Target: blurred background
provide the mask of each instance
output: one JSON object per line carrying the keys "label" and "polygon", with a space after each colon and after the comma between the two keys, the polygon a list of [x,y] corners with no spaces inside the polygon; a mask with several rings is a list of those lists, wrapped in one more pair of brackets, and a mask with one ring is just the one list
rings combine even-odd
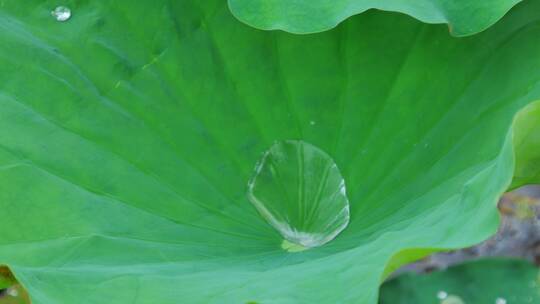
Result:
{"label": "blurred background", "polygon": [[538,270],[540,263],[540,186],[526,186],[504,195],[498,205],[502,220],[497,234],[484,242],[473,247],[431,255],[420,261],[404,266],[392,275],[381,288],[380,304],[426,304],[430,303],[443,304],[511,304],[540,303],[540,276]]}

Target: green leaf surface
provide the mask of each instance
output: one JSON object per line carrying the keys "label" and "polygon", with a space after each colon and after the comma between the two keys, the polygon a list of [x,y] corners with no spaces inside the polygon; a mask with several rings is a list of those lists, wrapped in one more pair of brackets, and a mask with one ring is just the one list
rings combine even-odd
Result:
{"label": "green leaf surface", "polygon": [[[447,23],[451,33],[456,36],[465,36],[477,33],[491,26],[503,16],[509,9],[523,0],[417,0],[413,1],[401,0],[228,0],[231,11],[238,19],[256,28],[267,30],[273,30],[278,29],[293,33],[302,34],[320,32],[333,28],[346,19],[370,9],[376,9],[404,13],[426,23]],[[356,39],[362,39],[359,31]]]}
{"label": "green leaf surface", "polygon": [[516,167],[512,187],[516,188],[522,185],[540,183],[540,100],[532,103],[519,112],[515,119],[514,143],[516,156]]}
{"label": "green leaf surface", "polygon": [[5,289],[11,286],[12,284],[12,283],[9,279],[2,277],[0,277],[0,290]]}
{"label": "green leaf surface", "polygon": [[[5,0],[0,13],[0,229],[0,263],[9,265],[36,303],[161,303],[376,303],[378,286],[388,265],[420,254],[415,248],[445,248],[467,246],[487,238],[497,227],[496,201],[513,179],[512,123],[515,113],[540,95],[540,1],[529,1],[517,7],[503,21],[482,34],[464,39],[451,38],[444,26],[426,25],[399,13],[370,12],[350,19],[335,29],[318,35],[301,36],[254,30],[233,18],[224,0],[195,1],[66,1],[73,14],[66,22],[57,22],[50,14],[58,2]],[[299,252],[282,250],[282,237],[258,213],[247,198],[247,185],[257,162],[274,141],[300,139],[321,148],[335,161],[346,183],[350,207],[350,224],[337,238],[323,246]]]}
{"label": "green leaf surface", "polygon": [[[540,303],[540,277],[536,266],[526,261],[506,259],[487,259],[467,263],[444,270],[428,274],[405,274],[389,281],[382,285],[380,304],[419,304],[450,303],[449,299],[453,296],[461,299],[462,303],[469,304],[489,304],[500,303],[519,304]],[[437,298],[444,298],[445,294],[448,302],[441,301]]]}

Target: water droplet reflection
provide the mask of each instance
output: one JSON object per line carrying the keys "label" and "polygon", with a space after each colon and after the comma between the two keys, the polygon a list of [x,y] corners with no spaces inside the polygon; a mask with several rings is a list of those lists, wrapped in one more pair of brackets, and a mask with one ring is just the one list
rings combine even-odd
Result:
{"label": "water droplet reflection", "polygon": [[441,300],[444,300],[448,296],[447,292],[443,291],[439,291],[438,293],[437,291],[437,298]]}
{"label": "water droplet reflection", "polygon": [[506,299],[505,299],[501,297],[500,297],[495,300],[495,304],[507,304],[507,303]]}
{"label": "water droplet reflection", "polygon": [[286,243],[284,249],[292,253],[291,248],[297,249],[303,247],[308,248],[320,246],[332,240],[349,224],[349,202],[346,195],[345,182],[334,160],[326,153],[317,147],[301,140],[286,140],[274,143],[263,155],[262,159],[257,163],[254,175],[248,184],[248,199],[256,208],[264,219],[271,225],[289,242],[301,246],[297,248]]}
{"label": "water droplet reflection", "polygon": [[51,13],[51,15],[58,21],[63,22],[68,20],[71,16],[71,11],[68,7],[62,6],[57,6]]}

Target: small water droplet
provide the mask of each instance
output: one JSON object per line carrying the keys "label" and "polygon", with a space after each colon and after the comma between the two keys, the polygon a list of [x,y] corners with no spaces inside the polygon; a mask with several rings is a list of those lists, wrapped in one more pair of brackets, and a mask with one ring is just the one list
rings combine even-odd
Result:
{"label": "small water droplet", "polygon": [[286,140],[274,143],[263,155],[262,159],[257,163],[254,175],[248,184],[248,198],[264,219],[278,231],[288,242],[281,245],[285,250],[293,252],[289,248],[300,251],[298,246],[290,246],[290,243],[308,248],[320,246],[332,240],[349,224],[349,202],[346,195],[345,182],[333,159],[325,152],[312,144],[299,140]]}
{"label": "small water droplet", "polygon": [[312,126],[316,124],[316,122],[312,120],[310,121],[310,125],[312,125]]}
{"label": "small water droplet", "polygon": [[62,6],[57,6],[52,12],[51,10],[51,15],[58,21],[63,22],[68,20],[71,16],[71,11],[68,7]]}
{"label": "small water droplet", "polygon": [[507,303],[506,299],[505,299],[501,297],[500,297],[495,300],[495,304],[505,304]]}
{"label": "small water droplet", "polygon": [[463,300],[458,296],[452,295],[450,295],[444,299],[439,303],[443,304],[465,304]]}
{"label": "small water droplet", "polygon": [[437,298],[441,300],[445,299],[445,297],[446,299],[448,295],[447,292],[440,290],[442,291],[438,291],[437,294]]}

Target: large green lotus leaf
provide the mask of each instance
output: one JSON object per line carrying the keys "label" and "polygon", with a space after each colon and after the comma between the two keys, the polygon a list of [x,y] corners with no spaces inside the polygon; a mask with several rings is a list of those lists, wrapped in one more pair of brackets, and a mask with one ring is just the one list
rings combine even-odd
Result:
{"label": "large green lotus leaf", "polygon": [[[370,9],[375,9],[405,13],[426,23],[447,23],[452,34],[458,36],[465,36],[477,33],[489,27],[497,21],[513,6],[523,0],[416,0],[412,1],[404,0],[228,0],[230,8],[233,14],[242,21],[256,28],[268,30],[278,29],[299,34],[319,32],[331,29],[347,18]],[[357,37],[361,37],[359,32]]]}
{"label": "large green lotus leaf", "polygon": [[[67,1],[74,15],[67,22],[58,22],[49,14],[58,1],[4,1],[0,14],[0,232],[0,264],[7,264],[29,292],[34,303],[282,303],[376,303],[378,287],[389,261],[416,248],[446,248],[470,245],[488,237],[497,227],[496,201],[513,179],[512,121],[516,112],[540,96],[540,1],[528,1],[483,34],[464,39],[450,38],[444,26],[427,25],[400,14],[371,12],[349,19],[337,28],[319,35],[297,36],[284,33],[257,31],[234,19],[224,0],[190,1]],[[307,141],[332,157],[345,180],[350,206],[350,224],[336,239],[320,247],[293,253],[281,249],[282,237],[259,215],[246,196],[247,184],[261,155],[277,140]]]}
{"label": "large green lotus leaf", "polygon": [[529,105],[519,112],[515,119],[514,146],[515,146],[516,160],[514,178],[512,185],[514,188],[523,185],[537,183],[540,181],[540,100]]}
{"label": "large green lotus leaf", "polygon": [[526,261],[506,259],[487,259],[467,263],[444,270],[428,274],[404,274],[383,284],[381,288],[380,304],[431,304],[439,302],[438,298],[446,298],[446,302],[441,303],[460,303],[458,302],[451,302],[450,298],[459,298],[463,303],[486,304],[502,303],[517,304],[540,303],[540,277],[536,266]]}

